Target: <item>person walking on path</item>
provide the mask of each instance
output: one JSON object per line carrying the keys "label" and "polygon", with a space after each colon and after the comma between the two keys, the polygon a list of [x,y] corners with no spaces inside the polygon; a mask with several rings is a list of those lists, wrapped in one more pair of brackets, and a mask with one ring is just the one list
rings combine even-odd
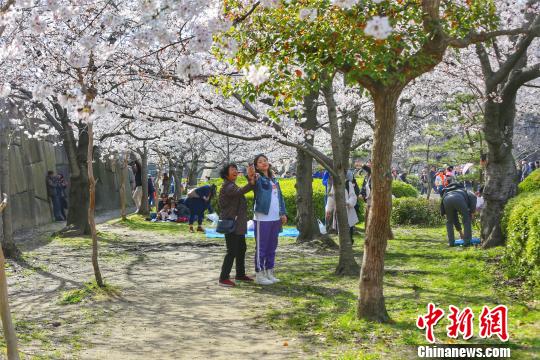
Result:
{"label": "person walking on path", "polygon": [[222,266],[219,281],[219,285],[227,287],[235,286],[234,282],[230,280],[230,274],[233,264],[236,260],[236,273],[235,280],[240,281],[253,281],[253,279],[247,276],[245,272],[245,262],[246,244],[245,235],[247,232],[247,202],[244,195],[255,188],[255,170],[253,166],[248,167],[247,175],[248,179],[248,184],[241,188],[236,185],[236,181],[238,176],[238,166],[233,163],[228,163],[220,170],[220,176],[224,181],[219,194],[220,219],[235,219],[235,227],[232,233],[225,234],[226,245],[227,251]]}
{"label": "person walking on path", "polygon": [[138,160],[137,160],[133,163],[132,167],[135,179],[135,189],[133,192],[132,196],[135,203],[137,209],[136,212],[138,212],[141,206],[143,192],[142,191],[142,166]]}
{"label": "person walking on path", "polygon": [[190,211],[189,224],[189,232],[195,232],[193,225],[196,218],[198,223],[197,232],[204,232],[202,225],[204,218],[204,214],[207,209],[211,212],[213,212],[211,204],[211,199],[215,196],[216,192],[216,185],[206,185],[193,189],[188,193],[188,198],[185,202]]}
{"label": "person walking on path", "polygon": [[278,243],[278,237],[282,227],[287,221],[285,204],[280,187],[266,156],[262,154],[256,156],[253,164],[256,170],[259,175],[256,181],[255,190],[255,204],[254,215],[256,246],[255,261],[256,279],[256,283],[263,285],[269,285],[279,281],[274,275],[275,256]]}
{"label": "person walking on path", "polygon": [[[447,218],[446,224],[448,241],[450,247],[455,245],[454,231],[453,228],[456,227],[462,238],[465,246],[470,246],[472,239],[472,216],[476,209],[477,198],[473,193],[465,190],[462,184],[457,183],[453,183],[445,187],[441,196],[441,215]],[[462,232],[462,228],[459,219],[458,214],[461,216],[464,232]]]}

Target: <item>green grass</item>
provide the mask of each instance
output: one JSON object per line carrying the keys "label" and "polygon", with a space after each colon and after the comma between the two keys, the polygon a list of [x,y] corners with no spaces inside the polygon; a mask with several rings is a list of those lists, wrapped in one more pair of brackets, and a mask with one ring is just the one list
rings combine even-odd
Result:
{"label": "green grass", "polygon": [[66,291],[62,294],[60,299],[59,304],[64,305],[68,305],[77,304],[82,302],[86,300],[101,300],[110,298],[110,297],[119,295],[120,292],[118,288],[109,284],[105,283],[103,287],[98,287],[95,281],[91,281],[84,284],[83,288]]}
{"label": "green grass", "polygon": [[[290,251],[280,252],[278,260],[280,283],[273,286],[269,292],[282,298],[289,306],[278,305],[269,310],[265,318],[273,327],[291,336],[301,336],[322,349],[322,356],[334,358],[336,353],[342,359],[406,359],[415,357],[416,345],[426,344],[424,332],[416,328],[415,321],[418,316],[425,314],[427,304],[431,301],[448,312],[448,305],[455,305],[461,309],[469,305],[475,312],[474,337],[468,341],[450,339],[446,335],[447,318],[443,319],[435,329],[438,341],[444,343],[483,343],[500,344],[498,338],[485,340],[478,337],[478,317],[483,305],[494,306],[502,303],[508,306],[510,340],[508,344],[512,349],[512,358],[530,359],[540,351],[540,315],[538,298],[520,288],[512,288],[504,283],[498,264],[503,248],[484,250],[473,248],[447,248],[444,228],[395,228],[395,240],[389,241],[386,257],[384,287],[387,310],[392,319],[391,324],[377,324],[356,319],[356,309],[358,290],[358,278],[337,277],[332,274],[337,262],[337,255],[304,255]],[[357,240],[354,247],[359,262],[361,258],[362,241]]]}

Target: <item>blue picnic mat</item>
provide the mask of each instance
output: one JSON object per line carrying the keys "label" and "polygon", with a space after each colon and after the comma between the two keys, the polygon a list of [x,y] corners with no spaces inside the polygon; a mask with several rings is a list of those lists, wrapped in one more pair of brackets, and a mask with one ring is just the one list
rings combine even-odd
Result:
{"label": "blue picnic mat", "polygon": [[[474,245],[482,243],[481,242],[480,238],[472,238],[472,239],[471,243]],[[464,243],[465,242],[461,239],[457,239],[459,240],[455,240],[455,245],[463,245]]]}
{"label": "blue picnic mat", "polygon": [[[299,235],[299,231],[295,228],[284,228],[282,232],[278,236],[285,237],[296,237]],[[214,228],[207,228],[206,230],[205,228],[206,238],[223,238],[226,236],[223,234],[217,233]],[[254,232],[252,231],[248,231],[247,235],[246,233],[246,238],[254,238]]]}

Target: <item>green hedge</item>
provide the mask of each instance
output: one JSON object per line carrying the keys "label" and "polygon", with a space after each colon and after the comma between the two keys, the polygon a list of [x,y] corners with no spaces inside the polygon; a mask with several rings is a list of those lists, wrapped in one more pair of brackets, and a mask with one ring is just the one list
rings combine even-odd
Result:
{"label": "green hedge", "polygon": [[[296,198],[296,179],[292,178],[286,179],[279,179],[280,186],[284,198],[290,224],[296,224],[296,215],[297,211]],[[320,179],[313,179],[313,199],[315,216],[323,221],[325,216],[324,212],[325,208],[324,198],[325,194],[325,188]],[[254,196],[253,191],[245,195],[248,202],[248,219],[253,218]],[[364,215],[364,203],[360,201],[360,208],[359,215],[360,221],[363,221]],[[213,179],[209,182],[218,185],[218,195],[222,183],[222,179]],[[247,183],[245,178],[240,178],[236,181],[239,186],[243,186]],[[217,199],[214,199],[212,205],[217,211],[218,209]]]}
{"label": "green hedge", "polygon": [[518,185],[519,193],[523,193],[536,191],[540,191],[540,169],[537,169],[534,171]]}
{"label": "green hedge", "polygon": [[440,214],[440,201],[433,199],[429,200],[422,198],[405,197],[393,199],[393,207],[391,217],[392,223],[395,225],[409,225],[432,226],[436,226],[444,224],[445,220]]}
{"label": "green hedge", "polygon": [[419,193],[417,189],[411,185],[401,181],[393,181],[392,184],[392,194],[393,194],[395,198],[410,197],[414,198],[419,196]]}
{"label": "green hedge", "polygon": [[502,260],[507,276],[512,278],[519,277],[524,278],[537,289],[540,289],[540,191],[522,193],[510,201],[505,208],[505,214],[501,223],[507,239],[507,245]]}

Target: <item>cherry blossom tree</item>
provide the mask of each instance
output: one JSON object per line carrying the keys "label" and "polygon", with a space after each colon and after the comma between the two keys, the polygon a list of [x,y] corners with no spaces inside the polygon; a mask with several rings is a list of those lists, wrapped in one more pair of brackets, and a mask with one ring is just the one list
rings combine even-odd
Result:
{"label": "cherry blossom tree", "polygon": [[[448,47],[463,48],[499,35],[523,33],[523,29],[508,31],[495,29],[495,7],[493,1],[446,2],[434,1],[410,2],[405,8],[401,2],[385,1],[362,2],[361,8],[356,0],[312,1],[289,3],[274,1],[261,3],[259,8],[236,1],[227,1],[228,15],[234,19],[240,19],[227,35],[238,43],[238,50],[230,60],[239,70],[254,64],[259,71],[254,74],[254,68],[248,68],[248,76],[253,75],[253,79],[238,86],[248,98],[264,93],[272,94],[277,101],[291,106],[318,83],[326,87],[336,71],[345,73],[348,81],[360,85],[369,91],[375,104],[375,124],[372,161],[373,207],[368,222],[360,280],[359,317],[377,321],[388,321],[383,293],[384,255],[390,231],[389,221],[391,206],[391,179],[390,170],[397,115],[397,102],[407,84],[430,70],[440,63]],[[304,8],[317,9],[317,21],[311,22],[312,17],[301,19],[296,15]],[[326,96],[327,103],[332,103],[331,96]],[[340,174],[344,169],[337,163]],[[333,151],[340,149],[333,144]]]}

